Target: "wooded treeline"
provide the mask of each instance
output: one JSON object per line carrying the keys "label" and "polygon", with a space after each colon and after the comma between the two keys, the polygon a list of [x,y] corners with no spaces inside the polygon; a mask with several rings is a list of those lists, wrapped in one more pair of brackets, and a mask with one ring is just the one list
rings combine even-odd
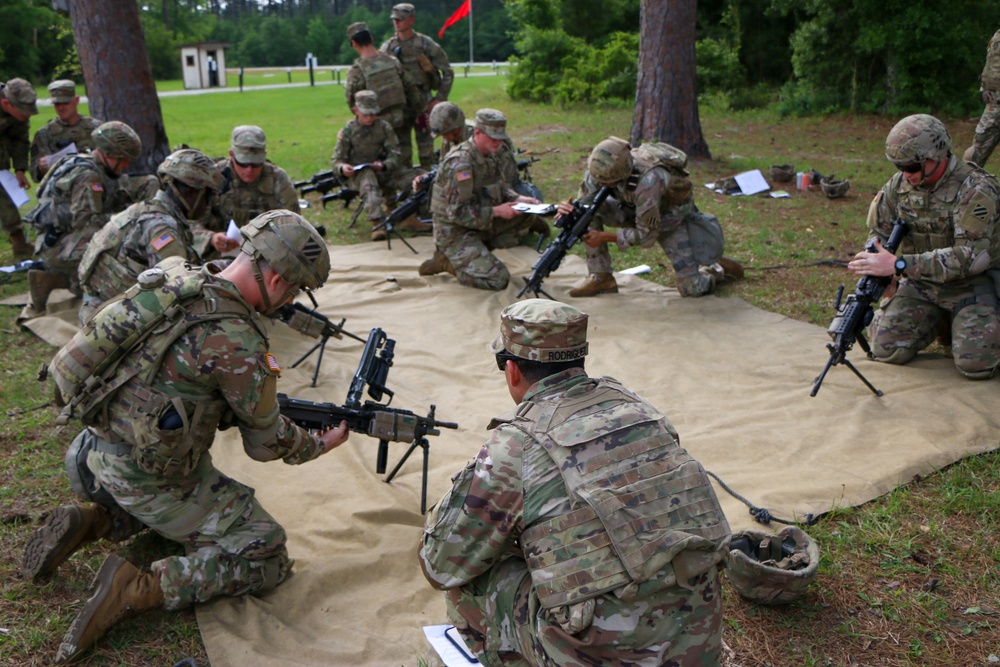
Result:
{"label": "wooded treeline", "polygon": [[[697,75],[699,95],[735,109],[773,104],[790,113],[820,113],[836,110],[898,114],[918,110],[940,113],[964,113],[982,109],[976,90],[989,38],[1000,25],[1000,3],[995,0],[956,0],[946,3],[917,3],[900,0],[700,0],[697,5]],[[475,60],[518,60],[509,88],[513,97],[566,104],[591,103],[606,99],[632,100],[636,90],[640,0],[473,0]],[[150,59],[156,79],[180,78],[179,44],[206,41],[229,41],[228,66],[300,66],[310,51],[322,65],[351,63],[355,55],[345,36],[346,26],[355,21],[368,21],[378,44],[393,33],[389,11],[395,0],[163,0],[138,3]],[[80,77],[68,17],[54,11],[49,0],[0,0],[0,77],[24,76],[41,85],[58,76]],[[433,36],[462,0],[428,0],[417,2],[417,30]],[[440,42],[455,62],[468,60],[468,23],[464,20],[448,30]]]}

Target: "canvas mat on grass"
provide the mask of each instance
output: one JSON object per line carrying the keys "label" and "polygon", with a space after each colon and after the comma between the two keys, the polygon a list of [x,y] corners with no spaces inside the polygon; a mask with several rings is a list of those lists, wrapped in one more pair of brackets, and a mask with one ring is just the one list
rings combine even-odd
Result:
{"label": "canvas mat on grass", "polygon": [[[850,359],[886,395],[876,399],[846,367],[833,368],[816,398],[809,397],[811,384],[827,359],[825,330],[751,307],[739,299],[681,299],[676,291],[630,276],[618,276],[622,293],[572,302],[590,314],[588,373],[615,376],[667,414],[681,435],[681,444],[736,491],[777,516],[789,518],[862,503],[964,456],[996,448],[1000,430],[998,380],[976,383],[961,379],[948,358],[923,355],[904,368],[871,363],[856,349]],[[222,432],[213,449],[217,466],[256,489],[260,502],[288,531],[288,549],[296,562],[293,576],[265,598],[219,599],[198,608],[198,619],[213,667],[253,665],[415,665],[420,658],[435,660],[420,627],[445,622],[443,596],[426,585],[415,556],[424,518],[420,514],[421,450],[417,449],[388,486],[375,473],[376,441],[358,434],[326,456],[301,466],[255,463],[244,454],[236,432]],[[415,270],[433,252],[430,238],[412,240],[421,253],[415,256],[399,242],[332,248],[333,268],[329,282],[317,295],[323,312],[363,337],[376,325],[397,342],[388,384],[396,394],[392,405],[424,414],[432,402],[440,420],[459,422],[460,428],[431,438],[427,504],[433,504],[449,488],[450,478],[481,448],[489,418],[514,406],[486,344],[497,334],[499,311],[511,303],[537,255],[528,247],[497,251],[515,277],[507,290],[496,294],[463,287],[447,274],[423,278]],[[343,403],[363,346],[354,340],[329,341],[316,388],[309,385],[316,354],[294,370],[288,367],[315,342],[279,324],[273,327],[272,347],[284,367],[278,390],[300,398]],[[558,299],[586,272],[583,261],[573,256],[544,285]],[[733,530],[755,526],[745,506],[716,487]],[[405,443],[390,444],[389,470],[407,449]]]}

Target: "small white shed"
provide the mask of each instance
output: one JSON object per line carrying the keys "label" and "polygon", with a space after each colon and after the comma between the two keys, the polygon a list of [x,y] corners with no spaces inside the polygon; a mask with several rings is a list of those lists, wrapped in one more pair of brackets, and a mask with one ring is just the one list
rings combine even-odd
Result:
{"label": "small white shed", "polygon": [[226,42],[208,42],[204,43],[188,44],[180,47],[184,89],[201,89],[215,87],[227,87],[224,49],[230,45]]}

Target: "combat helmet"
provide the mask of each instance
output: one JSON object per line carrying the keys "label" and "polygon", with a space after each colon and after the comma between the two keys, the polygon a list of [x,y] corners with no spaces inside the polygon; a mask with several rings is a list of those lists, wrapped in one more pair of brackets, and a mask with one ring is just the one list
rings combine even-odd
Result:
{"label": "combat helmet", "polygon": [[196,189],[209,189],[217,192],[222,186],[222,176],[211,159],[197,149],[185,148],[174,152],[167,156],[158,168],[157,173],[163,183],[168,185],[174,181],[178,181]]}
{"label": "combat helmet", "polygon": [[823,192],[828,198],[833,199],[839,198],[845,196],[849,189],[850,184],[847,179],[837,180],[833,174],[820,178],[820,187]]}
{"label": "combat helmet", "polygon": [[769,179],[773,182],[790,182],[794,180],[796,172],[793,165],[787,164],[780,165],[771,165],[768,170]]}
{"label": "combat helmet", "polygon": [[93,130],[91,136],[97,149],[107,157],[118,159],[136,160],[141,156],[142,142],[137,133],[128,125],[120,121],[110,121],[102,124]]}
{"label": "combat helmet", "polygon": [[597,144],[592,151],[588,159],[588,170],[592,178],[599,183],[617,183],[625,180],[631,175],[633,168],[633,160],[629,143],[622,139],[612,136]]}
{"label": "combat helmet", "polygon": [[309,289],[317,289],[325,283],[330,270],[330,256],[324,241],[316,229],[302,216],[284,209],[277,209],[256,217],[240,229],[243,240],[241,250],[255,260],[263,258],[287,283]]}
{"label": "combat helmet", "polygon": [[769,605],[787,604],[801,597],[808,586],[816,577],[819,561],[819,545],[803,531],[795,526],[787,526],[776,534],[750,530],[734,532],[730,541],[730,559],[726,569],[726,578],[741,596],[749,600]]}
{"label": "combat helmet", "polygon": [[465,126],[465,115],[461,108],[457,105],[451,102],[439,102],[431,111],[429,115],[429,129],[433,136],[437,137],[457,129]]}
{"label": "combat helmet", "polygon": [[928,159],[940,160],[946,157],[950,152],[952,141],[947,129],[941,121],[934,117],[926,114],[916,114],[905,117],[892,128],[886,139],[886,158],[897,165],[914,164]]}

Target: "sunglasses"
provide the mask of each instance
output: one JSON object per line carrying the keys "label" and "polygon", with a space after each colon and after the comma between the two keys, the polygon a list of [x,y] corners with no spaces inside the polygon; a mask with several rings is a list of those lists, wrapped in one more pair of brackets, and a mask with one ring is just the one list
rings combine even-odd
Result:
{"label": "sunglasses", "polygon": [[498,368],[502,372],[506,372],[506,362],[509,360],[515,361],[519,360],[519,357],[505,352],[495,354]]}
{"label": "sunglasses", "polygon": [[916,163],[907,164],[903,165],[899,164],[895,164],[896,168],[900,171],[906,173],[916,173],[920,172],[923,168],[923,162],[918,162]]}
{"label": "sunglasses", "polygon": [[247,163],[241,162],[235,158],[233,158],[235,164],[241,168],[263,168],[263,163],[259,164],[251,163]]}

